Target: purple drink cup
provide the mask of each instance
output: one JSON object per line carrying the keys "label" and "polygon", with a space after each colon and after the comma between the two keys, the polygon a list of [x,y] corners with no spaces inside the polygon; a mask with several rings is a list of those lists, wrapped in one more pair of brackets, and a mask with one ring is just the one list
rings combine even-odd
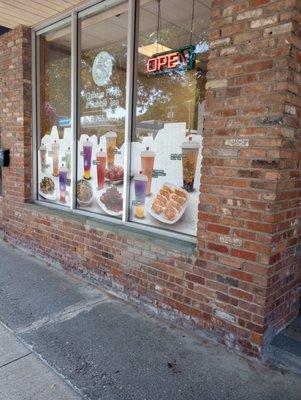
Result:
{"label": "purple drink cup", "polygon": [[135,198],[135,216],[138,218],[144,218],[144,208],[146,193],[147,189],[148,179],[146,175],[142,175],[142,171],[140,174],[135,176],[134,178]]}
{"label": "purple drink cup", "polygon": [[147,176],[140,174],[134,177],[135,197],[135,201],[137,204],[138,205],[144,205],[145,203],[146,191],[148,180]]}
{"label": "purple drink cup", "polygon": [[91,179],[91,167],[92,153],[92,149],[93,145],[87,138],[87,141],[83,143],[83,150],[84,168],[84,178],[88,180],[89,179]]}
{"label": "purple drink cup", "polygon": [[60,201],[61,203],[65,203],[66,201],[66,193],[67,175],[68,171],[67,170],[64,166],[62,166],[59,171],[59,178],[60,196]]}

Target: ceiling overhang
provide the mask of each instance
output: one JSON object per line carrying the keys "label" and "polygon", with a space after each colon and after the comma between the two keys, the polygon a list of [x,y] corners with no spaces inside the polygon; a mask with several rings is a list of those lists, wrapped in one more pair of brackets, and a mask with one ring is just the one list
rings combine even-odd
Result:
{"label": "ceiling overhang", "polygon": [[24,25],[30,27],[37,25],[60,14],[70,10],[87,1],[79,0],[0,0],[0,26],[6,27],[12,29],[20,25]]}

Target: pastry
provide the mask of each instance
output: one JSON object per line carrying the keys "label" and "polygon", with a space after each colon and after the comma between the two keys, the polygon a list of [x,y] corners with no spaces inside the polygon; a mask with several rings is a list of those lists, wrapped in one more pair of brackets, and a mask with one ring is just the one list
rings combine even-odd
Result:
{"label": "pastry", "polygon": [[187,200],[184,197],[180,196],[179,196],[176,194],[172,194],[171,197],[171,199],[180,204],[182,204]]}
{"label": "pastry", "polygon": [[177,216],[182,210],[187,199],[187,193],[180,189],[171,187],[167,184],[164,184],[154,199],[152,203],[152,209],[155,213],[159,215],[163,213],[164,217],[169,221],[175,220]]}

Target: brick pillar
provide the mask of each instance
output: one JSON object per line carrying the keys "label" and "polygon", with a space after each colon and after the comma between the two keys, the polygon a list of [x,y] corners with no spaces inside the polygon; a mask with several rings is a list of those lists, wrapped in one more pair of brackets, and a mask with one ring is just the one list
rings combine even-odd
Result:
{"label": "brick pillar", "polygon": [[210,36],[211,47],[208,71],[202,176],[199,215],[199,250],[196,271],[205,278],[207,301],[215,308],[209,326],[221,332],[222,341],[251,355],[260,355],[263,343],[267,341],[297,315],[299,307],[298,276],[301,267],[297,260],[298,238],[297,226],[300,215],[300,166],[301,162],[300,135],[300,85],[301,81],[300,70],[301,50],[298,0],[252,0],[246,1],[214,0]]}
{"label": "brick pillar", "polygon": [[4,230],[10,224],[18,225],[18,210],[22,210],[22,205],[31,195],[31,101],[31,32],[29,28],[20,26],[0,37],[0,101],[1,115],[0,119],[1,139],[1,143],[3,147],[10,149],[10,155],[11,163],[9,168],[3,168],[3,214]]}

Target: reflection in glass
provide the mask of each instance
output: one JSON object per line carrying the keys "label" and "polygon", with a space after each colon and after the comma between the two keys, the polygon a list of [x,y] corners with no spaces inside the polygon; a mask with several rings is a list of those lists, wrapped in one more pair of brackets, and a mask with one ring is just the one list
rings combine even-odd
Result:
{"label": "reflection in glass", "polygon": [[[207,37],[210,18],[211,1],[182,0],[154,0],[141,3],[139,17],[138,65],[137,72],[136,130],[132,135],[131,158],[131,176],[135,176],[130,185],[130,219],[135,222],[190,235],[196,235],[200,175],[205,83],[208,52]],[[147,180],[143,205],[143,212],[136,208],[141,202],[136,188],[140,171]]]}
{"label": "reflection in glass", "polygon": [[39,96],[38,113],[39,117],[38,126],[38,191],[39,199],[70,206],[70,188],[71,160],[69,164],[69,179],[64,179],[67,166],[66,152],[69,150],[71,155],[72,142],[71,121],[71,31],[70,24],[67,24],[59,29],[37,36],[38,54],[38,90]]}
{"label": "reflection in glass", "polygon": [[77,202],[78,207],[94,213],[108,215],[121,218],[123,203],[125,118],[126,80],[126,59],[127,43],[128,9],[127,2],[120,2],[121,4],[102,13],[94,14],[80,20],[80,70],[79,83],[80,105],[80,128],[78,140],[78,160],[77,173],[78,177]]}

